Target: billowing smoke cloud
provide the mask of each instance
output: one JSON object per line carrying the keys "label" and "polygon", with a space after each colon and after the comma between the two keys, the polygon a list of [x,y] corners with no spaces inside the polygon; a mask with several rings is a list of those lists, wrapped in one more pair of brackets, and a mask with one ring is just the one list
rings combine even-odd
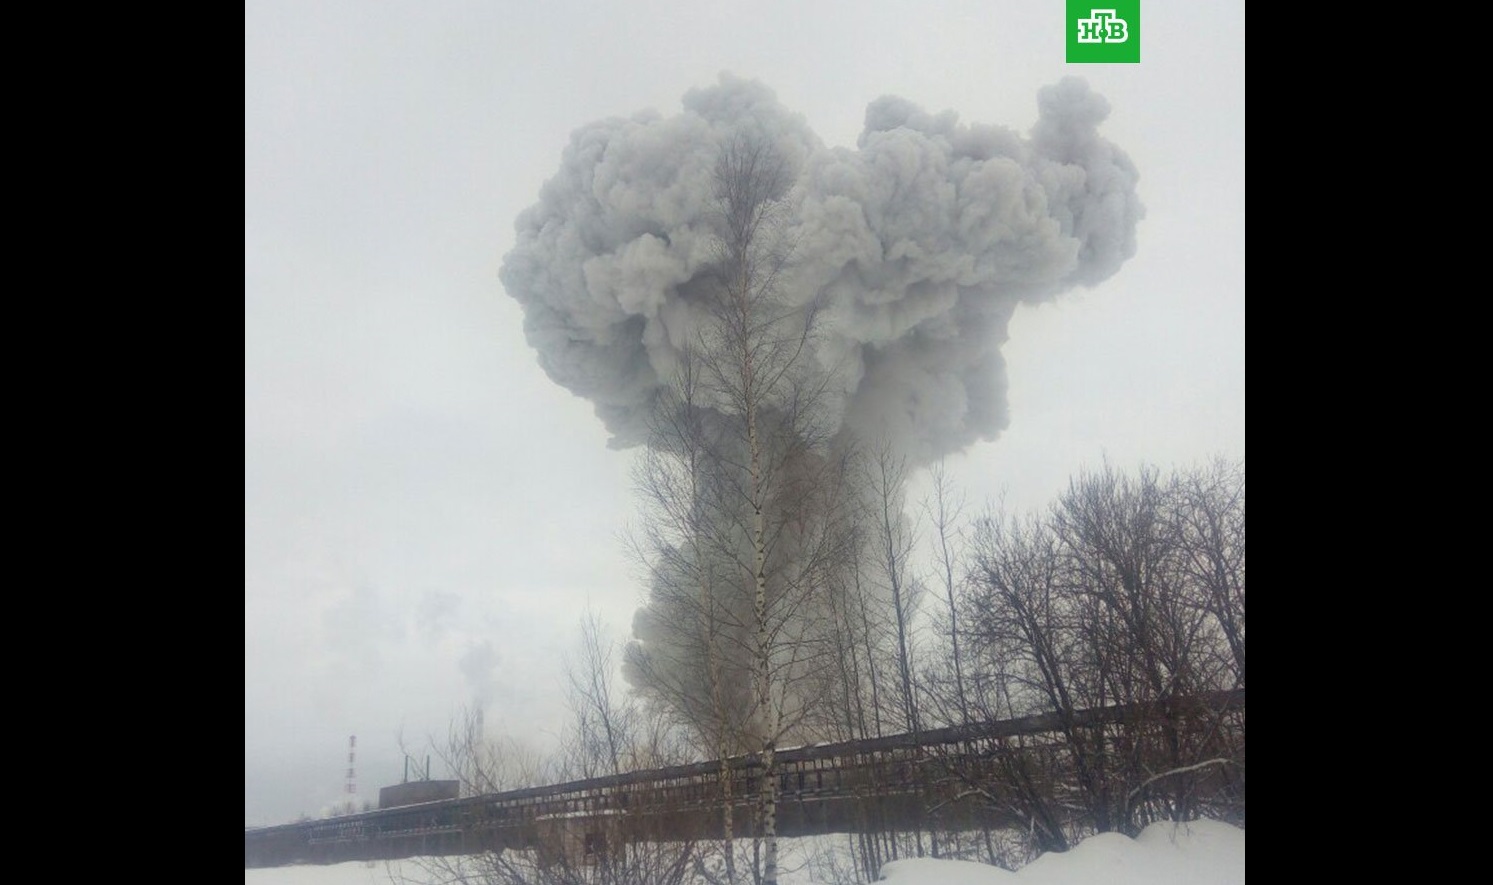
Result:
{"label": "billowing smoke cloud", "polygon": [[652,112],[597,122],[574,132],[557,173],[517,221],[517,242],[499,272],[504,286],[524,306],[526,333],[551,379],[593,402],[618,448],[644,443],[649,409],[697,327],[692,288],[708,273],[711,251],[712,172],[722,144],[740,135],[771,142],[796,172],[789,225],[797,256],[785,296],[823,310],[815,360],[835,381],[831,418],[870,439],[889,439],[918,464],[996,436],[1008,425],[1005,366],[1000,352],[1014,308],[1110,277],[1136,249],[1135,228],[1144,211],[1136,196],[1137,171],[1126,155],[1097,134],[1110,106],[1081,80],[1071,77],[1038,92],[1039,119],[1027,139],[1004,127],[961,124],[953,112],[929,114],[906,100],[887,96],[870,103],[856,149],[829,148],[763,84],[723,75],[717,85],[685,94],[682,113],[667,118]]}

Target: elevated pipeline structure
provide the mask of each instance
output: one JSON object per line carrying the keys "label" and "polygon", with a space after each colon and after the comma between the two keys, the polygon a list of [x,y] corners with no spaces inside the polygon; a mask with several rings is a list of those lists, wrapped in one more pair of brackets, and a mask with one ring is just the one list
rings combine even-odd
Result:
{"label": "elevated pipeline structure", "polygon": [[[245,868],[463,854],[575,844],[587,852],[598,844],[632,840],[662,841],[721,838],[725,790],[721,761],[715,760],[475,796],[418,803],[336,817],[245,830]],[[981,779],[997,777],[1001,764],[1016,754],[1062,756],[1062,738],[1076,729],[1102,729],[1128,722],[1180,722],[1208,718],[1209,727],[1232,733],[1242,746],[1244,688],[1192,698],[1055,713],[778,750],[776,756],[778,798],[777,831],[780,836],[904,830],[935,825],[958,828],[1021,826],[987,805],[957,802]],[[735,837],[753,837],[762,778],[761,758],[753,754],[728,759]]]}

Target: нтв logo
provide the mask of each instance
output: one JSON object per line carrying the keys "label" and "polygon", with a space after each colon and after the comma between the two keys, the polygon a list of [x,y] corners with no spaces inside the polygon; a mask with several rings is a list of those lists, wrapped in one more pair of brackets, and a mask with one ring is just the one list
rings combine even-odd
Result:
{"label": "\u043d\u0442\u0432 logo", "polygon": [[1099,0],[1100,6],[1093,0],[1067,0],[1067,63],[1138,63],[1140,59],[1140,0]]}
{"label": "\u043d\u0442\u0432 logo", "polygon": [[1102,10],[1095,9],[1091,11],[1092,18],[1078,20],[1078,42],[1083,43],[1122,43],[1128,40],[1128,26],[1126,21],[1115,17],[1115,11],[1111,9]]}

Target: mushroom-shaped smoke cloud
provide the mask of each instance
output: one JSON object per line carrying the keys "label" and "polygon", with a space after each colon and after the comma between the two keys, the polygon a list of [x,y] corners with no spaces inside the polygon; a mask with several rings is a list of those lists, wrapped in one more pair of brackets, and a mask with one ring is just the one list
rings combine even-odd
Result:
{"label": "mushroom-shaped smoke cloud", "polygon": [[1092,286],[1113,274],[1136,251],[1135,225],[1145,214],[1136,194],[1137,171],[1126,155],[1096,133],[1109,103],[1073,77],[1039,91],[1039,118],[1027,140],[1004,127],[961,124],[953,111],[933,115],[898,97],[872,101],[856,149],[828,148],[761,83],[723,75],[717,85],[685,94],[682,113],[668,118],[651,112],[596,122],[573,133],[559,172],[542,187],[539,202],[518,217],[516,247],[505,256],[499,278],[524,309],[526,334],[551,379],[593,402],[618,448],[645,443],[649,410],[699,328],[698,281],[711,272],[712,171],[724,143],[743,136],[772,144],[794,173],[788,226],[796,255],[785,297],[819,311],[814,358],[832,383],[831,411],[840,428],[891,442],[918,464],[996,436],[1008,425],[1005,367],[1000,352],[1016,305],[1043,301],[1077,285]]}

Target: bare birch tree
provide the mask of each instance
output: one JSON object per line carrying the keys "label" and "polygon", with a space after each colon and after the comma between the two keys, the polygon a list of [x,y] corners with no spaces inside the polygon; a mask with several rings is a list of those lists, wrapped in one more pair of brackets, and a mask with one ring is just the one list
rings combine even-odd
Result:
{"label": "bare birch tree", "polygon": [[722,147],[714,172],[714,284],[701,294],[700,324],[673,391],[660,399],[661,414],[644,465],[645,506],[655,530],[641,554],[650,562],[650,600],[635,622],[637,638],[628,651],[629,679],[673,708],[722,758],[737,746],[756,754],[757,836],[761,841],[761,881],[776,885],[778,865],[776,830],[778,746],[805,723],[823,685],[820,674],[832,661],[824,592],[849,556],[850,534],[846,512],[847,454],[835,448],[821,408],[825,374],[808,357],[817,319],[811,300],[786,297],[792,247],[786,236],[786,201],[793,175],[779,150],[762,139],[736,137]]}
{"label": "bare birch tree", "polygon": [[735,799],[729,758],[746,753],[745,720],[750,707],[749,682],[741,675],[749,671],[749,648],[742,638],[748,621],[743,594],[733,592],[732,562],[721,553],[731,545],[728,526],[721,524],[719,479],[709,411],[702,400],[701,365],[694,347],[686,347],[672,385],[662,393],[651,417],[650,447],[641,455],[634,468],[634,485],[643,502],[644,520],[632,537],[633,552],[650,587],[650,604],[635,619],[636,640],[628,649],[629,680],[642,687],[658,708],[694,734],[698,744],[720,761],[719,780],[722,798],[722,851],[727,880],[735,883]]}

